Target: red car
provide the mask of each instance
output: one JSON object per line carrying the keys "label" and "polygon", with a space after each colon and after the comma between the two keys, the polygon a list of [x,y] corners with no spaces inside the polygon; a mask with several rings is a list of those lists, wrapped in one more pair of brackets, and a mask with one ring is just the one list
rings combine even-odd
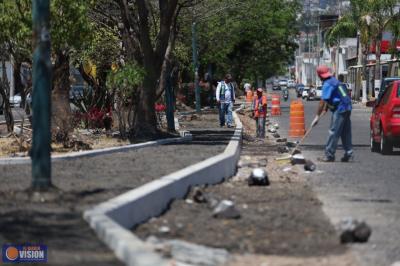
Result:
{"label": "red car", "polygon": [[370,120],[370,145],[373,152],[379,151],[383,154],[389,154],[393,151],[393,147],[400,147],[400,81],[394,81],[384,92],[382,96],[377,102],[373,103],[373,108]]}

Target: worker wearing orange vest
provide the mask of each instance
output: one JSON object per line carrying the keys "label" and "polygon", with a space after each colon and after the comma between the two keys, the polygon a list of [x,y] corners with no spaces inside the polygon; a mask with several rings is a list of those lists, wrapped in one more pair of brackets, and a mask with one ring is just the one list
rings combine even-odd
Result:
{"label": "worker wearing orange vest", "polygon": [[265,127],[267,111],[267,97],[263,94],[263,90],[262,88],[258,88],[256,92],[256,96],[254,96],[253,104],[252,108],[254,116],[256,123],[256,130],[257,134],[256,137],[259,138],[265,138]]}

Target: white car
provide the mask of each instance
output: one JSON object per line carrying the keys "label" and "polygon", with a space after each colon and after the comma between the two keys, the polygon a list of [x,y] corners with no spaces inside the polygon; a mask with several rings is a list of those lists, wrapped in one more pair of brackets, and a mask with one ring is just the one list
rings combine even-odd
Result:
{"label": "white car", "polygon": [[288,85],[288,80],[282,79],[283,80],[279,80],[279,86],[282,87],[287,87]]}
{"label": "white car", "polygon": [[290,88],[294,88],[296,84],[294,80],[288,80],[288,87]]}

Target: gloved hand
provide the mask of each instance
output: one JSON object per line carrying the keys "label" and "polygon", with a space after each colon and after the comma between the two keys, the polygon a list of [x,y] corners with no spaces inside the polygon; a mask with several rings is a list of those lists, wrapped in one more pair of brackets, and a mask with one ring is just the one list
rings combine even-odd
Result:
{"label": "gloved hand", "polygon": [[311,127],[313,127],[317,125],[320,117],[319,115],[316,115],[314,119],[311,124]]}

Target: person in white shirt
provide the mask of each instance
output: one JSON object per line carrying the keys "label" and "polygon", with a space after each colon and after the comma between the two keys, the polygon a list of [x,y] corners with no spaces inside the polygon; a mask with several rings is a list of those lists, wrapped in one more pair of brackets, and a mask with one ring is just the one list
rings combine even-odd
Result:
{"label": "person in white shirt", "polygon": [[226,74],[224,80],[224,81],[219,82],[216,91],[216,99],[219,106],[219,115],[220,125],[222,128],[225,124],[225,115],[226,117],[227,115],[226,120],[227,127],[233,127],[233,119],[232,114],[233,104],[235,101],[235,93],[234,86],[232,83],[232,77],[230,74]]}

